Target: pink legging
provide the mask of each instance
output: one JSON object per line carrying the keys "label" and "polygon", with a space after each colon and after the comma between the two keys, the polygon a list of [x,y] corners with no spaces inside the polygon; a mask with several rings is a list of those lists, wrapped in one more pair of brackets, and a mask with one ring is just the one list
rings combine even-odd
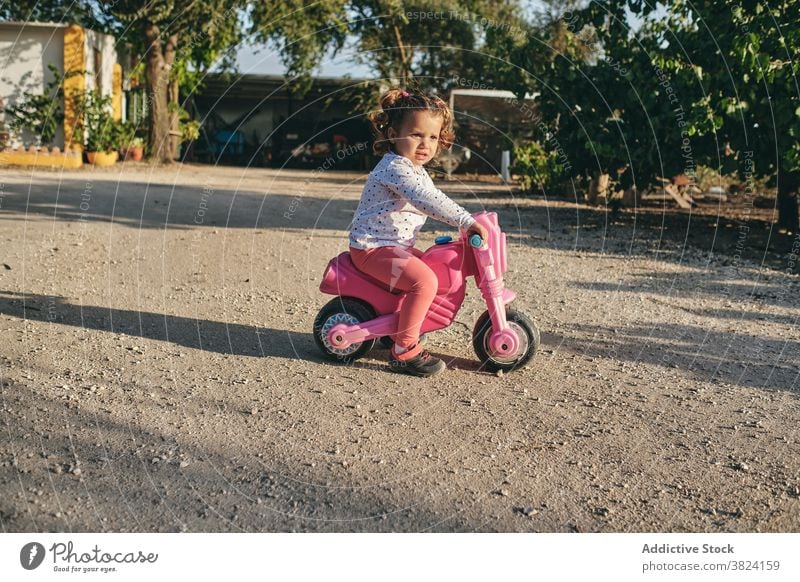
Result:
{"label": "pink legging", "polygon": [[409,248],[397,246],[385,246],[376,248],[364,249],[350,248],[350,255],[353,262],[359,270],[382,282],[390,287],[407,293],[399,313],[398,331],[393,338],[397,345],[403,347],[412,347],[418,342],[421,326],[437,292],[438,280],[434,272],[419,258],[424,253],[413,247]]}

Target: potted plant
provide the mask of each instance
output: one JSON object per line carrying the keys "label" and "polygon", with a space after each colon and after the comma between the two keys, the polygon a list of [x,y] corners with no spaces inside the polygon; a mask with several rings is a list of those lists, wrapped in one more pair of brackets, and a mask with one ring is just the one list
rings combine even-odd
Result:
{"label": "potted plant", "polygon": [[113,119],[109,112],[111,100],[111,96],[103,96],[97,90],[86,93],[80,100],[80,107],[83,114],[83,127],[85,134],[85,148],[88,162],[98,166],[111,166],[118,160],[118,150],[124,133],[124,129],[121,123]]}
{"label": "potted plant", "polygon": [[128,160],[129,159],[133,161],[140,161],[143,159],[144,149],[144,143],[142,137],[134,137],[129,143],[126,152],[125,159]]}
{"label": "potted plant", "polygon": [[144,149],[143,139],[135,136],[136,128],[129,121],[120,123],[120,155],[124,160],[141,161],[143,157]]}

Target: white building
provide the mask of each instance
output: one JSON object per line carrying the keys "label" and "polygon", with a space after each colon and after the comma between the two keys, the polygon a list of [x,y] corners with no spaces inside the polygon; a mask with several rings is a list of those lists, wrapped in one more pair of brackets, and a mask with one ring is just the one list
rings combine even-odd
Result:
{"label": "white building", "polygon": [[[47,66],[52,64],[61,76],[72,71],[84,71],[84,74],[72,76],[65,80],[65,93],[82,92],[97,89],[104,95],[112,95],[113,114],[116,119],[122,119],[124,108],[122,86],[122,71],[113,37],[82,28],[76,25],[48,23],[0,22],[0,100],[5,108],[13,106],[21,100],[25,91],[41,94],[54,76]],[[81,145],[82,139],[78,136],[72,136],[76,121],[75,109],[69,103],[62,103],[65,119],[58,131],[52,145],[64,149]],[[10,145],[30,145],[34,137],[23,131],[23,135],[12,136]],[[0,121],[4,121],[8,131],[8,125],[5,112],[0,107]]]}

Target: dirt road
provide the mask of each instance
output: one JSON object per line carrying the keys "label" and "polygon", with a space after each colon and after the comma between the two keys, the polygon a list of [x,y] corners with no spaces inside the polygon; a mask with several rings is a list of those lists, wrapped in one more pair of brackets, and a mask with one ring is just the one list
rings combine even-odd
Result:
{"label": "dirt road", "polygon": [[[382,349],[349,368],[322,362],[310,334],[313,317],[327,300],[316,288],[327,260],[346,248],[346,232],[363,183],[361,175],[231,168],[119,166],[111,170],[62,173],[3,169],[0,196],[0,313],[1,361],[0,524],[7,531],[800,531],[799,354],[800,280],[779,267],[788,259],[767,251],[772,269],[760,269],[744,229],[727,229],[727,254],[711,253],[693,239],[699,227],[692,219],[626,215],[613,223],[604,212],[556,201],[517,199],[499,184],[445,183],[443,188],[467,208],[497,210],[510,241],[509,287],[518,292],[517,306],[539,323],[542,349],[529,368],[499,377],[478,371],[470,340],[472,326],[483,309],[473,287],[455,326],[430,336],[429,349],[447,360],[449,372],[430,381],[390,374]],[[420,247],[449,228],[429,220]]]}

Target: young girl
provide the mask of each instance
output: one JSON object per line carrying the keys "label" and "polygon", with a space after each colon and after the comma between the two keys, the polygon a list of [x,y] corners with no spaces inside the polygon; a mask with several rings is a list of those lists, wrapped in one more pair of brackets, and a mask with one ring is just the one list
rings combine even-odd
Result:
{"label": "young girl", "polygon": [[389,361],[392,369],[418,376],[428,377],[445,370],[445,363],[426,352],[419,343],[420,328],[437,291],[438,282],[434,272],[419,258],[423,253],[414,247],[417,234],[429,216],[455,227],[487,237],[487,230],[475,221],[468,212],[435,187],[423,165],[434,159],[440,148],[450,149],[454,139],[452,114],[444,100],[416,91],[396,88],[384,93],[380,100],[381,110],[369,115],[376,138],[374,148],[376,154],[385,154],[369,176],[354,218],[349,238],[351,259],[359,270],[395,289],[406,293],[399,315],[399,323]]}

